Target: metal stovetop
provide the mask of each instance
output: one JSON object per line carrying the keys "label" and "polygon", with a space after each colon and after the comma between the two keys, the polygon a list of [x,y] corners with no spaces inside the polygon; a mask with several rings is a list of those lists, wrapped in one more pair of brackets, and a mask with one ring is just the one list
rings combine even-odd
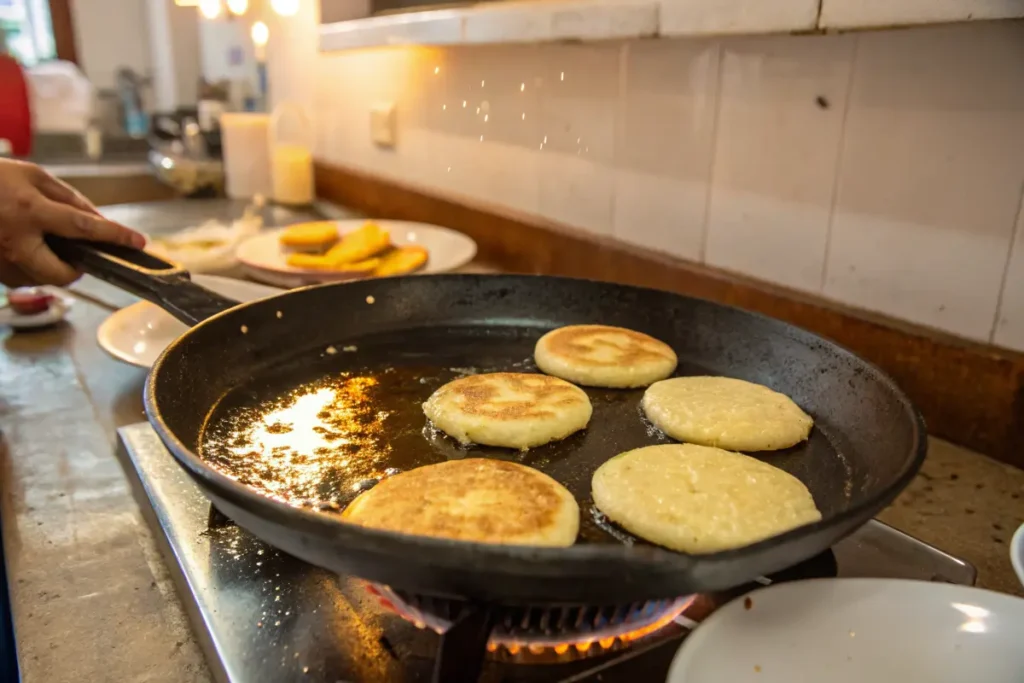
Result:
{"label": "metal stovetop", "polygon": [[[194,628],[215,678],[233,683],[368,683],[430,681],[439,639],[433,632],[420,630],[381,607],[360,580],[338,576],[285,555],[212,513],[210,504],[172,458],[147,423],[119,429],[120,452],[134,478],[139,501],[163,550]],[[977,575],[973,566],[880,523],[873,521],[832,549],[839,577],[891,577],[973,584]],[[559,665],[517,665],[490,663],[485,668],[482,681],[549,683],[600,680],[604,683],[663,680],[672,657],[687,632],[684,626],[673,624],[651,640],[624,653]]]}

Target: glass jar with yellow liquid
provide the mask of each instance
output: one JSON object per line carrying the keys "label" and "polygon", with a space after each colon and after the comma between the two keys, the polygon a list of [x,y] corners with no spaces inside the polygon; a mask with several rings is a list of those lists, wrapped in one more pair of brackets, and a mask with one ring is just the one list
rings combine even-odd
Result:
{"label": "glass jar with yellow liquid", "polygon": [[272,197],[276,203],[292,206],[310,205],[314,198],[313,164],[311,152],[311,128],[309,120],[301,107],[292,103],[283,103],[274,108],[269,132],[271,153]]}

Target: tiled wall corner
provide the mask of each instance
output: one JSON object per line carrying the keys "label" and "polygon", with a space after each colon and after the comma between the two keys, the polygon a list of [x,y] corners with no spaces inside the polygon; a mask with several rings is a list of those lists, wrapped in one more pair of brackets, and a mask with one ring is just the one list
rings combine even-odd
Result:
{"label": "tiled wall corner", "polygon": [[435,139],[435,157],[444,167],[438,169],[438,182],[445,191],[530,213],[538,212],[538,156],[534,153],[538,142],[538,93],[542,67],[536,47],[482,46],[453,48],[446,51],[446,93],[442,102],[433,102],[430,131]]}
{"label": "tiled wall corner", "polygon": [[310,107],[314,98],[317,85],[314,80],[318,58],[317,41],[319,18],[319,2],[301,3],[297,14],[291,17],[269,17],[268,24],[274,40],[269,42],[267,48],[267,71],[269,84],[269,97],[272,104],[287,101]]}
{"label": "tiled wall corner", "polygon": [[717,43],[709,41],[673,40],[635,41],[626,46],[624,81],[615,140],[615,194],[613,232],[616,238],[692,260],[700,260],[703,245],[717,99],[719,52]]}
{"label": "tiled wall corner", "polygon": [[316,157],[324,161],[343,164],[406,181],[418,182],[429,175],[430,150],[419,144],[415,126],[405,125],[416,111],[411,107],[398,108],[398,147],[391,149],[377,147],[370,139],[370,111],[375,103],[408,101],[416,95],[411,83],[422,84],[421,74],[427,61],[422,56],[430,51],[413,48],[385,48],[365,51],[345,52],[322,56],[316,65],[318,94],[314,100],[319,103],[314,112],[317,135],[323,146],[317,149]]}
{"label": "tiled wall corner", "polygon": [[[401,179],[416,185],[446,189],[450,178],[449,165],[438,155],[438,151],[444,148],[441,140],[444,118],[448,111],[447,107],[450,78],[450,56],[447,51],[439,48],[408,47],[395,49],[406,55],[402,67],[405,77],[403,87],[396,92],[389,93],[388,100],[396,105],[397,135],[397,148],[385,152],[398,168],[395,172]],[[358,132],[365,138],[369,136],[368,125]]]}
{"label": "tiled wall corner", "polygon": [[1024,87],[1024,23],[1008,22],[861,34],[845,135],[824,292],[835,299],[982,341],[989,340],[1024,177]]}
{"label": "tiled wall corner", "polygon": [[622,43],[599,43],[584,45],[547,45],[539,48],[542,62],[539,102],[539,140],[537,149],[540,154],[539,177],[539,213],[545,217],[576,227],[607,235],[612,233],[614,183],[613,158],[622,51]]}
{"label": "tiled wall corner", "polygon": [[1015,232],[1004,277],[996,321],[991,341],[998,345],[1024,352],[1024,188],[1022,188],[1022,201],[1017,219]]}
{"label": "tiled wall corner", "polygon": [[723,45],[720,100],[705,259],[710,264],[802,290],[816,291],[820,288],[849,81],[856,37],[850,36],[810,36],[726,40]]}

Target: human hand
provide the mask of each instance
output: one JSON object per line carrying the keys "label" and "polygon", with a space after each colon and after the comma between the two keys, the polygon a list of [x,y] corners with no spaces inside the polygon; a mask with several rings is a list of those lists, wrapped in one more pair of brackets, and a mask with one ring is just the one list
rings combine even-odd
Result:
{"label": "human hand", "polygon": [[36,284],[66,285],[77,279],[80,273],[57,257],[44,242],[44,235],[50,234],[68,238],[107,242],[141,249],[145,244],[145,237],[131,229],[104,219],[93,205],[75,190],[36,165],[20,161],[0,160],[0,282],[9,286]]}

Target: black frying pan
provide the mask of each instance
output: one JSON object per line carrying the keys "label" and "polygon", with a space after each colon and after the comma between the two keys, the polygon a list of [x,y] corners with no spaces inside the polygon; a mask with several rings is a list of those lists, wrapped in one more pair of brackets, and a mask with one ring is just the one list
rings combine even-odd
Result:
{"label": "black frying pan", "polygon": [[[782,322],[702,300],[631,286],[551,277],[508,275],[438,275],[369,280],[303,289],[239,306],[188,281],[188,274],[144,253],[55,242],[57,253],[80,268],[154,302],[194,327],[171,345],[153,367],[144,393],[148,418],[176,459],[222,512],[263,540],[311,563],[413,592],[478,600],[539,603],[617,603],[727,588],[781,569],[820,553],[876,514],[910,482],[926,455],[925,428],[916,410],[887,375],[836,345]],[[533,343],[548,329],[574,323],[601,323],[639,330],[671,344],[681,360],[677,374],[722,374],[761,383],[789,395],[816,419],[809,442],[763,458],[797,476],[808,486],[823,514],[822,521],[740,549],[698,557],[672,552],[641,542],[593,514],[590,477],[599,465],[620,451],[668,440],[645,424],[638,409],[642,390],[587,390],[595,409],[589,429],[564,441],[521,454],[500,449],[456,447],[448,438],[426,430],[420,404],[441,384],[465,372],[508,370],[531,371]],[[581,539],[573,548],[553,549],[484,545],[408,536],[347,525],[334,513],[387,467],[403,469],[468,455],[514,459],[547,472],[575,493],[581,508]],[[282,412],[260,424],[261,416],[299,405],[286,397],[296,390],[314,404],[325,388],[344,399],[327,410],[305,407],[327,420],[318,431],[282,435]],[[308,437],[332,455],[297,457],[287,448]],[[264,439],[277,439],[277,447],[250,437],[256,424]],[[198,457],[205,431],[210,444]]]}

